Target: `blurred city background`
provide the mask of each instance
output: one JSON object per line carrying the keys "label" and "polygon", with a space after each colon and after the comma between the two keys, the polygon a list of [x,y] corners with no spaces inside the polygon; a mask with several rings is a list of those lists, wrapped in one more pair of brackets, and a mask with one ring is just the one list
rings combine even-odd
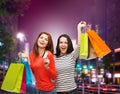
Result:
{"label": "blurred city background", "polygon": [[[87,23],[92,25],[92,29],[96,30],[100,36],[110,48],[112,52],[100,59],[84,60],[79,60],[81,59],[76,60],[76,64],[75,77],[76,83],[81,94],[84,94],[84,92],[90,92],[86,94],[88,94],[92,92],[95,93],[101,94],[105,92],[106,93],[110,94],[114,93],[119,94],[120,90],[120,25],[120,1],[118,0],[0,0],[0,82],[2,85],[2,82],[9,67],[10,63],[15,62],[17,59],[17,53],[22,50],[24,50],[29,53],[32,49],[36,38],[40,32],[45,31],[51,33],[53,39],[54,45],[55,47],[56,45],[57,39],[60,34],[64,33],[69,34],[75,46],[77,43],[77,24],[81,21],[86,21]],[[107,88],[113,88],[109,90],[111,91],[107,91]]]}

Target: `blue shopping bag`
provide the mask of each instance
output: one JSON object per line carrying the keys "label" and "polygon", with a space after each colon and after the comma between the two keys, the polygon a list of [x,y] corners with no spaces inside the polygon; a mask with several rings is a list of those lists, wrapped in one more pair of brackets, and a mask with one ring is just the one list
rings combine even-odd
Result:
{"label": "blue shopping bag", "polygon": [[26,72],[26,84],[32,84],[32,73],[30,67],[26,58],[21,58],[21,62],[24,64]]}

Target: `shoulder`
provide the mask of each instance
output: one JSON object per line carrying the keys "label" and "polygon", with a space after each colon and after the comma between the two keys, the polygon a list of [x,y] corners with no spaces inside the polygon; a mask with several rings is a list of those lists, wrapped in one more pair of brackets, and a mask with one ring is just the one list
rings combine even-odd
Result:
{"label": "shoulder", "polygon": [[53,56],[53,55],[48,49],[45,53],[49,54],[47,55],[49,56]]}
{"label": "shoulder", "polygon": [[76,49],[80,48],[80,45],[77,45],[73,48]]}
{"label": "shoulder", "polygon": [[30,56],[34,56],[34,52],[32,50],[30,53]]}

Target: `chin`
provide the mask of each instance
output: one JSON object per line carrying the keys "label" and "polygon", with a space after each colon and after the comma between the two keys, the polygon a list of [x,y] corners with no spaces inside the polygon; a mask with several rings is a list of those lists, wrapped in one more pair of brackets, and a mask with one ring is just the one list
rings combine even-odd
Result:
{"label": "chin", "polygon": [[66,52],[62,52],[63,55],[67,53]]}

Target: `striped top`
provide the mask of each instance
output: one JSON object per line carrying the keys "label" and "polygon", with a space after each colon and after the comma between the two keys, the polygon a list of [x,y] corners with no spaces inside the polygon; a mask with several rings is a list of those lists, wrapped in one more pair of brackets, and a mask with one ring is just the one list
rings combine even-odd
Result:
{"label": "striped top", "polygon": [[57,76],[56,91],[59,92],[63,92],[72,90],[76,88],[77,88],[74,77],[75,69],[76,58],[79,56],[79,47],[77,47],[72,53],[68,54],[65,55],[57,58],[55,55],[55,63],[57,72]]}

